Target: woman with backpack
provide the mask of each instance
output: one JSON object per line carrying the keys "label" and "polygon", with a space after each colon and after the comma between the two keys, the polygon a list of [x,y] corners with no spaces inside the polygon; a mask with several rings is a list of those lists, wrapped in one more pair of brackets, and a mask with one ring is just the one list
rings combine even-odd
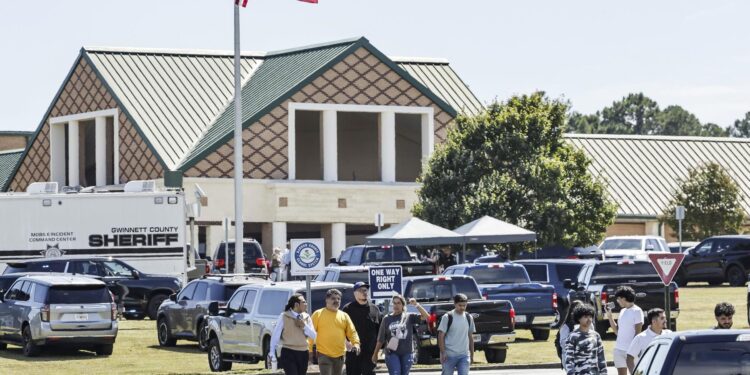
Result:
{"label": "woman with backpack", "polygon": [[406,312],[406,301],[402,295],[395,295],[392,299],[392,313],[388,315],[382,320],[378,334],[376,346],[372,358],[372,363],[377,363],[380,349],[383,348],[385,352],[385,362],[390,375],[407,375],[411,369],[413,356],[412,337],[413,333],[422,320],[427,320],[430,314],[413,298],[409,299],[409,304],[415,306],[420,314],[410,313]]}

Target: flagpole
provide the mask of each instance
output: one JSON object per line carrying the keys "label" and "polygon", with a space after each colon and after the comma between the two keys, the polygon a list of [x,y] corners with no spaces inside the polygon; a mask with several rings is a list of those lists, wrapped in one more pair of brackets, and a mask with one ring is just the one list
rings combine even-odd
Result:
{"label": "flagpole", "polygon": [[235,273],[244,273],[244,247],[243,241],[244,229],[242,208],[243,206],[242,185],[243,177],[243,151],[242,133],[241,88],[240,49],[240,18],[239,20],[240,8],[239,1],[236,1],[234,8],[234,73],[235,95],[234,101],[235,111],[234,144],[234,187],[235,209]]}

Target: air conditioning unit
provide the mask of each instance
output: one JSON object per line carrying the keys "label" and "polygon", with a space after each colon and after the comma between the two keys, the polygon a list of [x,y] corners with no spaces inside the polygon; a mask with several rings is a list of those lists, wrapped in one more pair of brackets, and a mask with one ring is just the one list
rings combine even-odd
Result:
{"label": "air conditioning unit", "polygon": [[124,187],[124,192],[155,192],[156,184],[154,180],[135,180],[126,183]]}
{"label": "air conditioning unit", "polygon": [[26,192],[30,194],[54,194],[58,193],[58,182],[34,182],[27,187]]}

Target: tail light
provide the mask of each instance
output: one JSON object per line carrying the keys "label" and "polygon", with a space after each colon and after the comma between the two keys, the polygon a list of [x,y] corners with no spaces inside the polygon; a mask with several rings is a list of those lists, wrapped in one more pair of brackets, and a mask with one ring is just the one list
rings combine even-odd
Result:
{"label": "tail light", "polygon": [[509,313],[510,317],[511,325],[511,329],[515,329],[515,323],[516,313],[514,308],[512,306]]}
{"label": "tail light", "polygon": [[675,287],[674,294],[674,304],[677,305],[679,304],[679,290],[676,288]]}
{"label": "tail light", "polygon": [[50,306],[48,305],[44,305],[41,309],[41,313],[40,315],[41,321],[45,322],[49,322],[50,316]]}
{"label": "tail light", "polygon": [[553,293],[552,298],[552,307],[555,309],[559,308],[558,307],[558,297],[557,293]]}
{"label": "tail light", "polygon": [[220,269],[225,267],[225,259],[223,258],[219,258],[215,260],[215,264],[216,268]]}
{"label": "tail light", "polygon": [[257,266],[264,267],[265,265],[265,259],[263,258],[256,258],[256,260],[255,262]]}
{"label": "tail light", "polygon": [[571,256],[567,256],[566,259],[580,259],[580,257],[576,255],[569,255]]}
{"label": "tail light", "polygon": [[437,314],[433,312],[433,313],[430,314],[427,323],[428,321],[428,328],[430,331],[431,332],[435,332],[436,325],[437,321]]}
{"label": "tail light", "polygon": [[607,303],[608,301],[608,296],[607,292],[601,292],[601,303],[603,308]]}
{"label": "tail light", "polygon": [[113,301],[111,304],[110,302],[111,308],[111,320],[113,321],[117,320],[117,306]]}

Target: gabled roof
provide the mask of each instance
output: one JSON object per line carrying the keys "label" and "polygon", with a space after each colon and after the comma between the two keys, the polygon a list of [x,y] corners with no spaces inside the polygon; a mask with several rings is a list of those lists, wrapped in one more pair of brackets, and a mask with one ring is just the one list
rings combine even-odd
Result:
{"label": "gabled roof", "polygon": [[[233,115],[233,53],[225,51],[146,49],[99,47],[84,47],[80,53],[88,61],[141,132],[146,142],[169,170],[194,164],[203,155],[231,138]],[[349,50],[365,47],[413,84],[451,115],[455,115],[456,109],[472,116],[482,110],[482,105],[458,77],[445,60],[417,58],[399,58],[394,61],[383,55],[364,38],[346,40],[276,52],[242,52],[243,110],[243,123],[249,126],[248,122],[259,115],[273,103],[313,76],[322,68],[344,57]]]}
{"label": "gabled roof", "polygon": [[24,153],[24,149],[14,150],[0,151],[0,192],[6,191],[7,187],[16,168],[20,161],[22,156]]}
{"label": "gabled roof", "polygon": [[722,166],[738,185],[741,191],[741,202],[746,215],[750,215],[750,162],[750,139],[733,138],[667,136],[602,135],[565,134],[566,141],[585,152],[592,161],[590,172],[604,178],[610,197],[618,206],[618,217],[644,217],[651,218],[661,215],[679,186],[680,181],[688,176],[689,169],[701,166],[709,162],[715,162]]}

